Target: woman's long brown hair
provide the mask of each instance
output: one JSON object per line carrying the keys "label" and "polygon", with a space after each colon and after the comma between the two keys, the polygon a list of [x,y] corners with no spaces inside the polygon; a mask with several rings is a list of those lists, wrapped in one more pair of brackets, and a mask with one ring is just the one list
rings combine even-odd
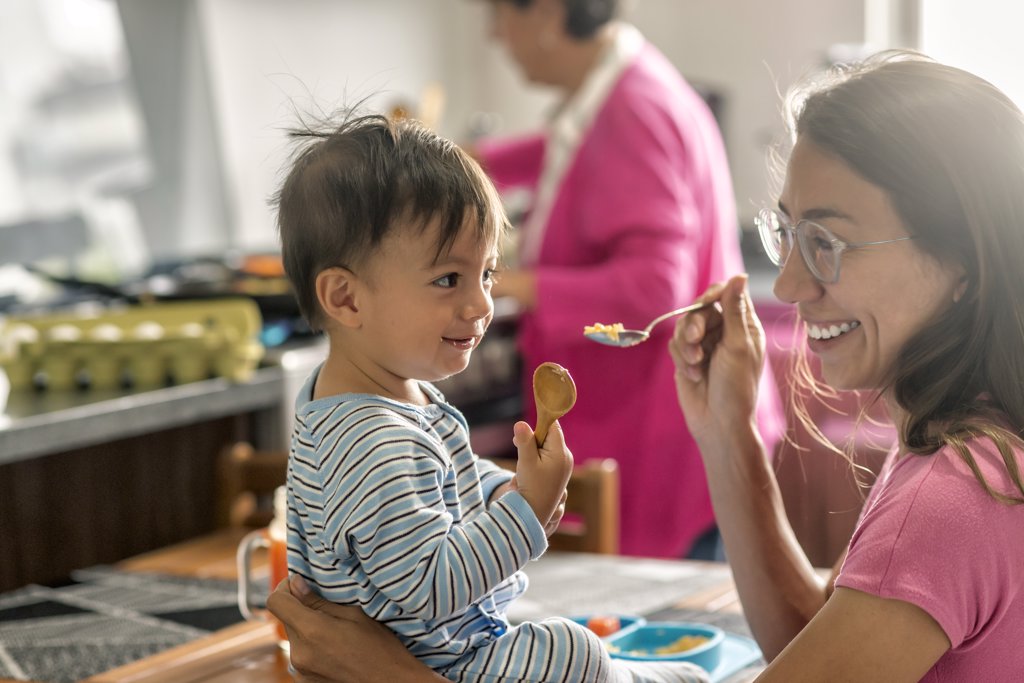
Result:
{"label": "woman's long brown hair", "polygon": [[[804,136],[885,192],[912,235],[920,237],[914,244],[941,263],[960,266],[964,271],[963,296],[904,344],[881,394],[890,395],[907,416],[897,427],[907,451],[924,457],[947,445],[959,454],[991,497],[1008,504],[1024,504],[1024,484],[1015,450],[1024,449],[1024,269],[1024,118],[1015,104],[989,82],[959,69],[937,63],[917,53],[890,51],[853,66],[835,68],[824,80],[807,85],[790,96],[790,126],[795,136]],[[967,444],[977,438],[988,438],[997,448],[1013,486],[1009,491],[996,490],[983,475]],[[808,388],[814,377],[798,371],[796,381]]]}

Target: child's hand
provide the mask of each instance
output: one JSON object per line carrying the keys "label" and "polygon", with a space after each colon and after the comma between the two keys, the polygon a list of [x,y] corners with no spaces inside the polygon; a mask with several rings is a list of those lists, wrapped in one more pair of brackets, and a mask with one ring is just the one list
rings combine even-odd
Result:
{"label": "child's hand", "polygon": [[550,537],[557,529],[565,513],[565,503],[567,499],[567,491],[563,489],[563,491],[555,510],[554,514],[550,517],[544,528],[546,537]]}
{"label": "child's hand", "polygon": [[[565,503],[567,499],[567,492],[564,490],[554,514],[544,527],[546,536],[550,537],[558,527],[565,511]],[[514,476],[511,480],[495,488],[488,501],[488,508],[492,502],[499,500],[506,493],[510,491],[518,491],[516,478]]]}
{"label": "child's hand", "polygon": [[566,446],[560,426],[557,421],[552,424],[542,448],[537,447],[532,429],[524,422],[517,422],[514,427],[514,442],[519,452],[515,479],[519,493],[524,497],[549,535],[554,531],[564,512],[566,486],[573,467],[573,456]]}

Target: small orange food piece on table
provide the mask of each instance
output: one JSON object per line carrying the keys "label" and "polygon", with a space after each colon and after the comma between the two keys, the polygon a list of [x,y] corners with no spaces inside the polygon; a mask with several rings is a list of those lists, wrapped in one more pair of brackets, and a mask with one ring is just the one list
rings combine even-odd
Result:
{"label": "small orange food piece on table", "polygon": [[602,638],[620,630],[621,626],[619,618],[615,616],[601,615],[597,615],[587,619],[586,627]]}

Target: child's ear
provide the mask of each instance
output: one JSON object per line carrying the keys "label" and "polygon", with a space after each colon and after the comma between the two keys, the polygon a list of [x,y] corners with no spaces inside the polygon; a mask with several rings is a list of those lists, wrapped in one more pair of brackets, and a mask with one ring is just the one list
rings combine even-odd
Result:
{"label": "child's ear", "polygon": [[355,275],[346,268],[338,267],[333,267],[321,271],[316,278],[316,293],[320,306],[326,315],[343,326],[357,329],[361,324],[359,310],[356,300],[356,294],[359,282]]}

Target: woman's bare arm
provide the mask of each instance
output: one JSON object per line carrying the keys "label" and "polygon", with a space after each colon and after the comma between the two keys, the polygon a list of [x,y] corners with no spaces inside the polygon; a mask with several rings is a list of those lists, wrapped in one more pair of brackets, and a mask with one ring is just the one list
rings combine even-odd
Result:
{"label": "woman's bare arm", "polygon": [[889,683],[912,683],[920,680],[950,647],[949,639],[937,622],[923,610],[907,602],[879,597],[848,588],[839,588],[810,623],[758,678],[758,683],[776,683],[885,681]]}
{"label": "woman's bare arm", "polygon": [[676,378],[679,400],[690,430],[701,449],[715,513],[746,617],[767,660],[771,661],[824,606],[828,595],[825,581],[818,576],[799,545],[786,516],[777,482],[755,424],[755,410],[759,379],[764,361],[764,335],[746,289],[745,275],[709,289],[701,299],[718,302],[721,309],[707,308],[679,319],[670,349],[677,367]]}
{"label": "woman's bare arm", "polygon": [[726,551],[746,617],[766,659],[770,662],[804,628],[825,604],[828,594],[826,581],[820,577],[808,560],[788,523],[777,484],[757,432],[735,433],[729,442],[723,442],[720,449],[732,451],[731,457],[718,457],[713,449],[705,460],[713,504]]}

